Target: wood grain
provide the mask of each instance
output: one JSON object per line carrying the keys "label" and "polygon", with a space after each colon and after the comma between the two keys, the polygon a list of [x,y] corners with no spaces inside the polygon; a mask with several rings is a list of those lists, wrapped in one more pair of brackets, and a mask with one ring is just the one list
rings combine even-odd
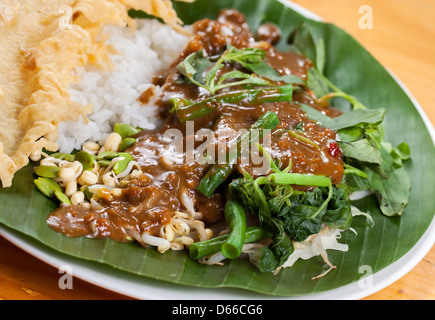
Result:
{"label": "wood grain", "polygon": [[[435,24],[431,23],[435,14],[435,2],[431,0],[296,0],[292,1],[299,4],[331,22],[346,30],[365,46],[381,63],[399,77],[417,99],[432,122],[435,123],[435,109],[432,105],[435,100],[435,91],[432,86],[435,81],[435,42]],[[16,300],[120,300],[129,298],[110,292],[74,278],[73,290],[61,290],[58,285],[60,276],[58,271],[21,250],[0,237],[0,299]],[[435,299],[435,246],[412,271],[390,286],[366,298],[368,300],[431,300]],[[373,10],[373,29],[361,29],[358,23],[361,17],[358,9],[364,5],[370,5]]]}
{"label": "wood grain", "polygon": [[59,286],[59,281],[62,275],[54,268],[42,262],[18,248],[0,236],[0,299],[7,300],[122,300],[127,298],[102,289],[75,278],[73,278],[73,290],[62,290]]}

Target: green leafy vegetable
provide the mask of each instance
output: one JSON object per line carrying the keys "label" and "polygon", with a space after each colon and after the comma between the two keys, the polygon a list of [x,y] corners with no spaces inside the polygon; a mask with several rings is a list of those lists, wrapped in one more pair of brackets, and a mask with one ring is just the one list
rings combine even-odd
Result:
{"label": "green leafy vegetable", "polygon": [[[384,142],[384,127],[383,123],[386,111],[382,108],[374,110],[368,109],[355,97],[342,91],[323,74],[323,61],[325,56],[323,39],[316,39],[308,26],[301,24],[292,34],[289,40],[294,50],[304,54],[315,62],[316,66],[309,71],[307,84],[320,100],[328,100],[334,98],[344,98],[352,105],[353,110],[335,118],[331,118],[306,105],[300,105],[310,118],[318,122],[322,125],[338,132],[340,139],[339,143],[344,157],[345,165],[353,168],[352,172],[347,171],[341,185],[348,192],[360,190],[364,188],[370,189],[376,194],[382,213],[388,216],[401,215],[409,200],[411,187],[409,177],[402,164],[411,156],[409,146],[405,143],[400,144],[396,149],[389,144]],[[360,175],[364,171],[366,176]]]}
{"label": "green leafy vegetable", "polygon": [[[293,250],[292,241],[302,241],[312,235],[320,232],[323,222],[332,227],[345,229],[349,228],[352,218],[350,203],[347,193],[342,188],[333,186],[331,181],[328,177],[289,173],[289,168],[281,171],[266,151],[261,146],[260,149],[269,161],[272,174],[255,179],[245,172],[244,177],[234,180],[229,186],[229,193],[243,204],[244,208],[259,218],[260,226],[273,234],[273,243],[264,249],[258,264],[259,268],[262,272],[273,272],[286,262]],[[312,191],[302,192],[293,189],[293,185],[317,187]]]}
{"label": "green leafy vegetable", "polygon": [[293,50],[299,54],[305,55],[309,59],[314,62],[316,68],[320,73],[324,73],[325,61],[325,44],[322,38],[318,39],[315,37],[310,27],[306,23],[302,23],[293,30],[288,39],[288,43],[291,44]]}
{"label": "green leafy vegetable", "polygon": [[346,192],[348,195],[356,191],[362,191],[370,189],[370,182],[368,179],[368,175],[364,172],[359,169],[353,167],[348,164],[345,164],[345,169],[343,179],[340,185]]}
{"label": "green leafy vegetable", "polygon": [[[383,161],[381,167],[383,175],[369,168],[364,169],[370,182],[370,190],[374,192],[379,202],[382,213],[387,216],[400,216],[408,203],[411,190],[411,181],[406,171],[402,165],[398,166],[398,162],[396,157],[398,157],[402,160],[397,154],[397,150],[406,148],[407,150],[406,144],[401,144],[398,149],[391,149],[390,152],[383,146],[380,151]],[[408,154],[404,153],[401,157],[408,158]]]}
{"label": "green leafy vegetable", "polygon": [[[262,272],[272,272],[286,262],[293,250],[292,240],[297,241],[303,241],[309,236],[320,232],[323,222],[332,227],[345,229],[349,228],[352,218],[350,203],[347,193],[341,188],[332,186],[331,180],[327,177],[295,174],[289,173],[276,173],[266,177],[254,179],[245,173],[245,177],[234,180],[229,186],[231,195],[240,200],[244,207],[259,218],[260,226],[273,234],[273,243],[263,250],[263,254],[259,262],[259,267]],[[303,192],[294,190],[291,185],[304,185],[317,186],[313,191]]]}
{"label": "green leafy vegetable", "polygon": [[344,113],[336,118],[331,118],[327,116],[313,108],[309,106],[304,104],[300,104],[302,108],[307,114],[310,118],[318,122],[322,125],[331,129],[332,130],[337,131],[348,128],[355,127],[360,127],[370,125],[378,125],[383,122],[386,113],[385,109],[377,109],[373,110],[369,109],[358,109],[348,112]]}
{"label": "green leafy vegetable", "polygon": [[351,143],[341,143],[340,145],[344,156],[356,159],[360,161],[365,162],[372,163],[380,165],[382,164],[382,158],[379,150],[374,147],[373,146],[368,139],[362,139]]}
{"label": "green leafy vegetable", "polygon": [[[269,86],[273,84],[271,81],[276,82],[283,82],[289,84],[304,84],[303,80],[297,76],[291,75],[280,76],[271,66],[266,63],[264,50],[253,48],[247,48],[239,49],[229,44],[227,50],[221,54],[215,62],[213,58],[206,57],[203,50],[191,54],[177,66],[177,70],[187,79],[194,84],[207,90],[213,96],[218,91],[225,88],[244,85],[263,86]],[[244,67],[248,72],[236,70],[228,72],[218,76],[220,70],[224,67],[226,63],[231,63]]]}

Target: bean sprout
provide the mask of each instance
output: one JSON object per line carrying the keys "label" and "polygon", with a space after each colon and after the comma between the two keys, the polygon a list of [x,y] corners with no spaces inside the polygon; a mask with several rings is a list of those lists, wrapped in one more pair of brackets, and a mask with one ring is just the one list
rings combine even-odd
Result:
{"label": "bean sprout", "polygon": [[109,165],[105,170],[103,174],[104,175],[111,171],[114,165],[119,161],[125,160],[125,158],[123,157],[116,157],[112,159]]}
{"label": "bean sprout", "polygon": [[171,245],[169,241],[168,240],[153,236],[150,235],[146,233],[143,233],[142,235],[142,239],[146,244],[157,247],[159,252],[162,253],[170,249],[171,247]]}
{"label": "bean sprout", "polygon": [[190,197],[186,191],[184,191],[181,196],[181,199],[182,203],[193,217],[196,215],[195,209],[194,207],[194,203],[192,199]]}
{"label": "bean sprout", "polygon": [[[65,182],[74,181],[78,179],[82,173],[83,171],[83,166],[79,161],[78,163],[79,167],[79,171],[78,169],[75,174],[71,179],[67,179],[57,178],[53,179],[54,181],[59,182]],[[69,163],[68,161],[67,163]]]}
{"label": "bean sprout", "polygon": [[221,266],[225,264],[221,261],[223,261],[226,259],[223,255],[222,252],[218,252],[218,253],[211,255],[207,257],[202,258],[198,260],[200,263],[210,265],[219,265]]}
{"label": "bean sprout", "polygon": [[110,191],[114,189],[114,187],[112,187],[100,184],[96,184],[96,185],[89,186],[88,190],[90,191],[88,192],[94,193],[98,192],[101,189],[105,188],[109,190]]}
{"label": "bean sprout", "polygon": [[104,207],[95,200],[96,199],[91,199],[90,202],[91,200],[92,207],[93,209],[99,211],[97,210],[102,210],[103,208]]}
{"label": "bean sprout", "polygon": [[202,241],[208,240],[208,234],[206,231],[205,227],[204,222],[203,222],[199,220],[188,220],[179,218],[181,219],[179,220],[185,223],[191,228],[195,229],[198,232],[199,236],[199,240]]}
{"label": "bean sprout", "polygon": [[139,164],[135,161],[131,161],[128,165],[126,169],[121,173],[115,176],[114,179],[120,179],[124,178],[129,174],[130,174],[133,168],[136,167],[136,169],[140,169],[140,168]]}

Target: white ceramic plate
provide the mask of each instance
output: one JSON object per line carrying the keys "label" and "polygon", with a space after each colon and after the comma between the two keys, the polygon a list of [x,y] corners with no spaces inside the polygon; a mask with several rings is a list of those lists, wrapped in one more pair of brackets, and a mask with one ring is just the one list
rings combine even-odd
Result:
{"label": "white ceramic plate", "polygon": [[[220,289],[216,288],[210,289],[185,286],[163,282],[139,276],[115,269],[107,265],[75,258],[53,250],[26,236],[0,225],[0,235],[30,254],[56,268],[68,265],[73,271],[73,276],[105,289],[134,298],[144,300],[222,300],[271,299],[275,300],[282,299],[306,299],[317,300],[324,299],[347,300],[360,299],[365,297],[385,288],[402,277],[412,269],[420,262],[433,246],[435,242],[435,218],[422,237],[410,251],[397,261],[373,275],[366,277],[362,277],[360,281],[335,289],[328,291],[300,297],[270,297],[243,290],[233,289]],[[411,99],[422,117],[435,143],[435,131],[430,121],[419,104],[402,83],[395,76],[396,80]],[[321,21],[320,17],[295,4],[283,0],[282,2],[307,17]]]}
{"label": "white ceramic plate", "polygon": [[277,300],[281,299],[328,300],[354,300],[363,298],[385,288],[402,277],[418,264],[432,247],[435,242],[435,221],[433,221],[423,236],[413,248],[401,258],[389,266],[371,276],[354,283],[325,292],[299,297],[270,297],[243,290],[214,288],[210,289],[200,288],[178,285],[150,279],[118,270],[109,266],[72,257],[53,250],[22,234],[0,225],[0,234],[15,245],[37,258],[58,269],[63,266],[69,266],[73,272],[73,276],[105,289],[134,298],[144,300],[247,300],[266,299]]}

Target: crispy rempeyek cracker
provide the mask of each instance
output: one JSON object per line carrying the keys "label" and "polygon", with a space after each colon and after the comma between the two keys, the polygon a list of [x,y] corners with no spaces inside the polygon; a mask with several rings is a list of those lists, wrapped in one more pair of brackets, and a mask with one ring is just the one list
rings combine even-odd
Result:
{"label": "crispy rempeyek cracker", "polygon": [[108,55],[116,51],[105,43],[107,39],[101,32],[104,25],[109,24],[120,26],[131,25],[134,29],[134,20],[127,15],[130,9],[140,10],[158,17],[181,33],[186,33],[169,0],[2,0],[0,4],[0,85],[0,179],[2,187],[11,187],[14,173],[28,164],[30,155],[43,149],[55,151],[59,148],[56,143],[58,136],[58,123],[67,120],[77,121],[80,116],[84,118],[93,111],[93,105],[84,106],[71,101],[67,86],[80,80],[72,73],[76,67],[90,64],[109,70],[112,66]]}

